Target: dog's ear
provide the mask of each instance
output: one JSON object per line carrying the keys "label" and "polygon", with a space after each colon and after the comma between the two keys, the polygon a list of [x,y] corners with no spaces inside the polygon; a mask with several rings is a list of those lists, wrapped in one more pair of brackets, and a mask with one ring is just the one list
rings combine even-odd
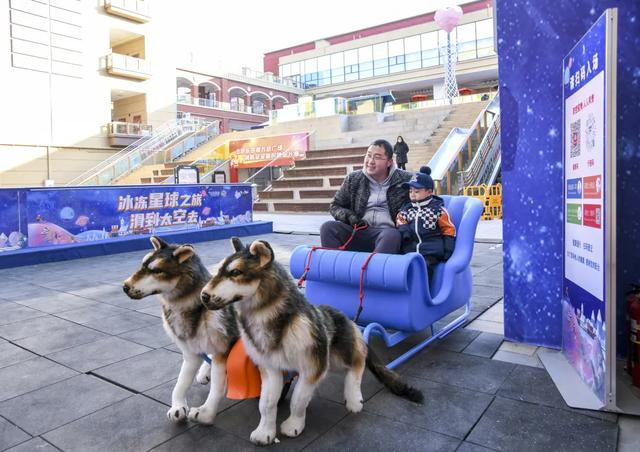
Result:
{"label": "dog's ear", "polygon": [[274,254],[272,249],[270,245],[265,241],[260,240],[256,240],[251,244],[250,249],[250,254],[257,256],[259,259],[261,269],[262,268],[271,263],[274,259]]}
{"label": "dog's ear", "polygon": [[179,264],[181,264],[187,260],[194,255],[194,249],[192,245],[182,245],[175,249],[172,255],[178,259]]}
{"label": "dog's ear", "polygon": [[168,244],[159,237],[157,236],[152,236],[150,239],[151,243],[153,247],[156,251],[160,249],[164,248],[168,246]]}
{"label": "dog's ear", "polygon": [[243,250],[244,248],[244,246],[240,239],[237,237],[232,237],[231,239],[231,243],[235,253]]}

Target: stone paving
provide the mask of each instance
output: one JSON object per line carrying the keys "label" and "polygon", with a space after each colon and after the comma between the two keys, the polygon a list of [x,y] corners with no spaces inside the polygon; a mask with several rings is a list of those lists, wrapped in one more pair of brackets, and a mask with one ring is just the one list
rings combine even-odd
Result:
{"label": "stone paving", "polygon": [[[122,293],[121,282],[137,267],[146,250],[124,254],[1,270],[0,315],[0,450],[23,451],[174,451],[255,450],[248,439],[259,418],[257,400],[224,401],[214,426],[170,423],[165,416],[182,358],[161,327],[159,302],[152,297],[133,302]],[[425,405],[417,406],[390,394],[367,372],[363,381],[364,411],[358,414],[348,414],[342,401],[342,378],[331,373],[309,406],[306,430],[296,439],[282,437],[272,450],[432,450],[477,452],[489,450],[540,451],[570,450],[615,451],[618,437],[618,415],[575,410],[567,407],[544,369],[492,359],[503,343],[502,334],[463,327],[442,340],[432,344],[398,369],[402,376],[425,393]],[[484,314],[492,322],[490,308],[502,300],[502,248],[490,243],[477,243],[473,257],[474,285],[472,320]],[[292,249],[299,244],[318,244],[318,237],[293,234],[272,234],[260,237],[271,242],[278,260],[287,264]],[[199,243],[195,247],[209,268],[230,252],[228,240]],[[208,388],[194,383],[189,401],[195,407],[204,401]],[[400,345],[391,351],[379,351],[387,357],[397,355],[406,345]],[[278,410],[280,422],[289,414],[286,403]]]}

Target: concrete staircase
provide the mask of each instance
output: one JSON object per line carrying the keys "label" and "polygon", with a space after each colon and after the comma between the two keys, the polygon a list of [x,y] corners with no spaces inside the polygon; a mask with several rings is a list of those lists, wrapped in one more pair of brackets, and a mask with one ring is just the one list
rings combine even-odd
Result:
{"label": "concrete staircase", "polygon": [[261,192],[258,200],[254,205],[254,211],[283,212],[328,212],[330,202],[346,176],[350,172],[362,168],[366,147],[349,148],[308,151],[306,159],[296,162],[295,168],[284,171],[283,179],[274,181],[270,190]]}
{"label": "concrete staircase", "polygon": [[382,138],[394,143],[398,135],[402,135],[407,143],[420,145],[427,143],[429,138],[451,112],[452,106],[445,106],[419,110],[411,110],[388,113],[377,113],[349,116],[346,130],[338,136],[317,135],[314,149],[333,149],[368,146],[373,140]]}
{"label": "concrete staircase", "polygon": [[[421,165],[426,165],[450,132],[453,127],[470,128],[488,102],[478,102],[451,106],[429,115],[424,115],[424,123],[420,121],[421,115],[404,115],[411,112],[395,112],[388,124],[403,123],[409,130],[400,129],[396,131],[386,124],[387,117],[383,123],[373,123],[371,118],[351,117],[349,124],[350,131],[344,134],[360,133],[362,137],[367,137],[360,146],[348,146],[308,151],[305,159],[296,162],[295,168],[283,171],[283,179],[274,181],[269,190],[260,192],[258,201],[254,204],[254,211],[270,212],[327,213],[332,199],[347,174],[362,167],[367,145],[376,138],[386,138],[393,142],[398,135],[402,135],[410,145],[408,170],[417,171]],[[429,130],[430,134],[414,143],[409,140],[417,136],[423,137],[426,132],[421,132],[414,130],[425,123],[436,124]],[[445,116],[440,120],[437,115],[443,112]],[[413,121],[413,126],[406,123]],[[394,133],[389,136],[391,129]]]}

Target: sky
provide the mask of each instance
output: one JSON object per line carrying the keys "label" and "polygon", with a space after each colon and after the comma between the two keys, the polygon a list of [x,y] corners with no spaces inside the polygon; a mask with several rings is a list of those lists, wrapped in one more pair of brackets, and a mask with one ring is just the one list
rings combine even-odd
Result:
{"label": "sky", "polygon": [[179,5],[176,15],[189,22],[184,34],[176,43],[175,53],[179,63],[188,64],[212,71],[237,72],[244,66],[261,71],[264,53],[339,34],[433,11],[448,5],[469,3],[469,0],[398,0],[394,2],[374,0],[324,0],[306,3],[301,1],[285,0],[266,1],[262,0],[239,0],[228,2],[208,0],[181,0],[170,5]]}

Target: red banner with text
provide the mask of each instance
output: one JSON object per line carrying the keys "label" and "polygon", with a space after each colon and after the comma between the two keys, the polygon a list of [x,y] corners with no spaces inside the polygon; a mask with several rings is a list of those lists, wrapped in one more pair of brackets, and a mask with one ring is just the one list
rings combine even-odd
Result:
{"label": "red banner with text", "polygon": [[233,140],[229,142],[229,154],[232,161],[233,165],[239,168],[254,168],[263,167],[275,159],[273,166],[281,166],[290,165],[293,160],[297,160],[304,159],[308,150],[309,138],[308,133],[297,133],[293,134],[254,138],[243,140]]}

